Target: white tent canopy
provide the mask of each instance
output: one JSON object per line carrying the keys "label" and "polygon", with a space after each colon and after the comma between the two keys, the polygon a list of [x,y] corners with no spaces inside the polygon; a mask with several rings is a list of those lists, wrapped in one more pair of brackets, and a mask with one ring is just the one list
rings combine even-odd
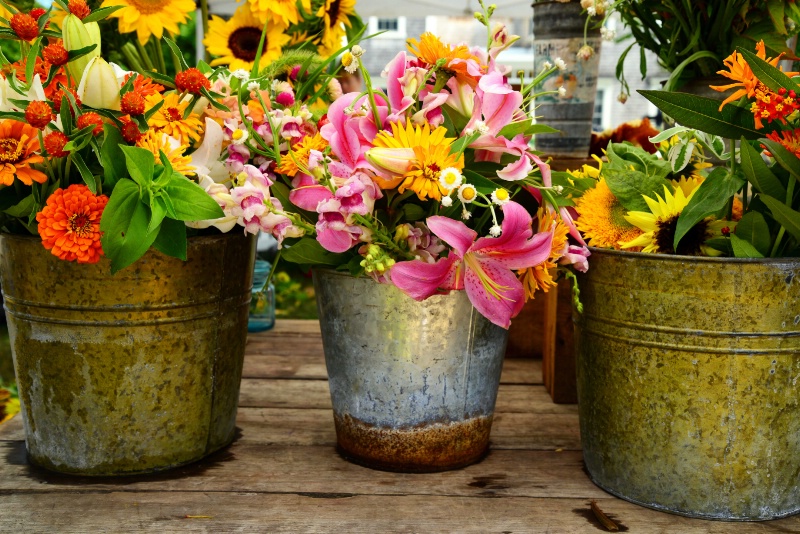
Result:
{"label": "white tent canopy", "polygon": [[[479,10],[478,0],[360,0],[357,4],[357,12],[363,17],[395,18],[399,17],[452,16],[471,16],[474,12]],[[485,0],[486,5],[493,3],[497,5],[496,15],[507,17],[526,17],[530,15],[532,0]],[[233,14],[239,3],[229,0],[208,0],[211,13],[225,16]]]}

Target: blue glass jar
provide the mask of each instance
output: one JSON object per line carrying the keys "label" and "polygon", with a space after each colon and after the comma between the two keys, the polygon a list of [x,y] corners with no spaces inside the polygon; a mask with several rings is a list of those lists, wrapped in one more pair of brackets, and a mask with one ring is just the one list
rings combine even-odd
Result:
{"label": "blue glass jar", "polygon": [[273,328],[275,321],[275,309],[274,286],[272,283],[266,284],[267,279],[271,268],[271,264],[264,260],[256,259],[254,269],[253,283],[249,316],[248,323],[248,332],[260,332]]}

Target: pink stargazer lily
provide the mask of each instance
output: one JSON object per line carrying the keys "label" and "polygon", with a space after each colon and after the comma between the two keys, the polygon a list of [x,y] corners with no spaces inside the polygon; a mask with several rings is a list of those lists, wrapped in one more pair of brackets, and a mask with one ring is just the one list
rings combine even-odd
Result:
{"label": "pink stargazer lily", "polygon": [[449,256],[432,264],[417,260],[396,263],[390,270],[391,282],[415,300],[423,300],[442,290],[465,290],[474,307],[492,322],[507,329],[511,320],[519,313],[524,303],[524,289],[513,271],[538,265],[548,258],[551,252],[552,232],[543,232],[533,235],[532,218],[523,207],[512,201],[503,206],[502,232],[499,238],[478,237],[477,233],[460,221],[441,216],[429,217],[426,222],[429,230],[452,248]]}

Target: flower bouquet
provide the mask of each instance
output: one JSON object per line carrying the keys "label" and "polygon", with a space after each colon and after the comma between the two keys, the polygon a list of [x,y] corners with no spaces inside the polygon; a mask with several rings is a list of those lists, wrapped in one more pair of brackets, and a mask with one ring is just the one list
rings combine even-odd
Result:
{"label": "flower bouquet", "polygon": [[233,440],[241,362],[243,357],[253,258],[253,242],[242,234],[204,235],[186,226],[225,215],[216,200],[197,184],[216,165],[210,155],[221,153],[222,128],[212,117],[227,110],[213,87],[225,73],[203,65],[190,69],[172,40],[164,39],[174,57],[175,77],[161,71],[129,72],[103,59],[97,21],[121,9],[120,5],[92,11],[82,0],[70,1],[60,31],[49,25],[49,11],[14,12],[0,30],[4,37],[19,42],[21,60],[13,65],[1,56],[4,77],[0,82],[0,271],[10,331],[29,455],[33,462],[58,471],[87,474],[116,474],[158,470],[195,460]]}
{"label": "flower bouquet", "polygon": [[340,449],[348,458],[377,468],[412,471],[446,470],[476,461],[486,450],[508,326],[533,291],[553,285],[554,270],[561,262],[586,267],[587,252],[574,228],[575,244],[569,242],[571,220],[562,186],[551,183],[549,168],[528,145],[533,134],[551,129],[533,124],[526,111],[533,97],[532,87],[556,69],[551,66],[517,92],[507,83],[507,71],[495,58],[516,39],[501,25],[490,25],[490,7],[478,17],[487,27],[487,49],[445,44],[431,33],[409,41],[408,51],[399,52],[385,68],[385,90],[376,88],[362,63],[364,48],[353,44],[341,55],[341,67],[348,72],[361,71],[366,90],[339,95],[320,118],[312,108],[313,96],[308,87],[331,88],[323,79],[302,81],[309,67],[300,63],[281,79],[252,79],[240,86],[240,104],[256,98],[267,112],[254,114],[243,106],[225,124],[231,138],[226,165],[235,177],[225,215],[237,219],[249,232],[268,231],[280,241],[279,258],[312,267]]}
{"label": "flower bouquet", "polygon": [[[800,351],[800,290],[795,280],[800,272],[800,203],[795,185],[800,176],[796,95],[800,86],[777,66],[782,56],[770,58],[764,43],[757,43],[755,53],[742,47],[726,57],[720,74],[731,82],[711,88],[728,94],[724,101],[665,91],[642,91],[643,95],[679,124],[651,140],[661,143],[662,159],[626,145],[610,145],[603,167],[583,169],[590,175],[575,178],[586,190],[576,202],[577,224],[593,247],[591,272],[579,276],[583,313],[576,314],[576,341],[582,441],[586,466],[594,482],[614,494],[648,506],[695,517],[734,520],[764,520],[797,513],[795,473],[800,466],[794,430],[799,423],[794,407],[798,392],[794,377]],[[724,164],[712,167],[703,161],[706,153]]]}

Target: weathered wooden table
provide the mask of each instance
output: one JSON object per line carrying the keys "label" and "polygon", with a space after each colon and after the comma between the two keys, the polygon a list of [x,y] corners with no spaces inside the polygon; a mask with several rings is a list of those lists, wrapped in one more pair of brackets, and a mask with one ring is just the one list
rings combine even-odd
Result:
{"label": "weathered wooden table", "polygon": [[318,325],[312,321],[280,321],[273,331],[249,337],[238,419],[241,434],[233,445],[196,464],[158,475],[110,479],[76,478],[49,473],[26,463],[22,426],[18,416],[0,427],[0,532],[217,532],[365,532],[596,533],[603,530],[589,509],[593,498],[604,512],[620,524],[620,530],[635,533],[679,533],[800,532],[800,517],[763,523],[724,523],[689,519],[645,509],[610,496],[593,485],[583,471],[576,405],[554,405],[541,384],[541,364],[534,360],[506,359],[492,434],[492,452],[481,463],[453,472],[417,475],[375,471],[349,463],[338,456]]}

